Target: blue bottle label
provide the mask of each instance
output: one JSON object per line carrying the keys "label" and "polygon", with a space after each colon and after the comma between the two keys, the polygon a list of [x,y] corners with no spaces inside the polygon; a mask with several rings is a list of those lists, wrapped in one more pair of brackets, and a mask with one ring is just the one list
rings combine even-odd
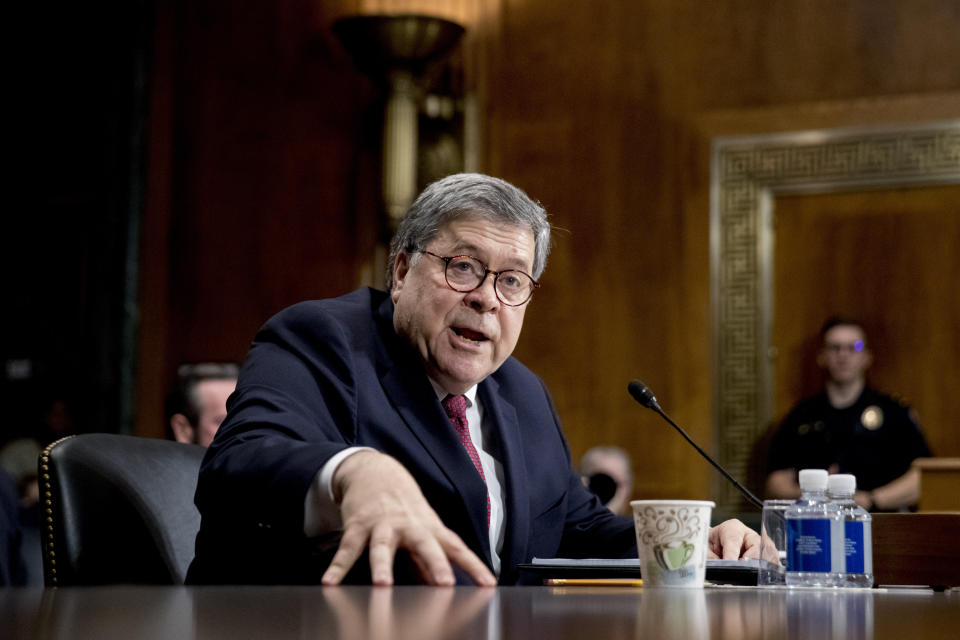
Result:
{"label": "blue bottle label", "polygon": [[831,571],[831,555],[830,520],[822,518],[789,518],[785,521],[787,526],[788,548],[787,567],[790,572],[811,572],[826,573]]}
{"label": "blue bottle label", "polygon": [[845,521],[844,538],[844,550],[846,573],[860,574],[865,573],[865,563],[864,530],[863,522],[855,521]]}

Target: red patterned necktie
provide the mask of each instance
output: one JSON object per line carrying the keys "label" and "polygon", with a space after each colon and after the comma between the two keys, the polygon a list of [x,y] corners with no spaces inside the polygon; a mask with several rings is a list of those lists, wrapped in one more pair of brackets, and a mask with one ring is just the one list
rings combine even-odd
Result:
{"label": "red patterned necktie", "polygon": [[[478,453],[471,439],[466,414],[467,400],[464,395],[449,395],[441,402],[451,424],[457,433],[462,444],[485,484],[485,476]],[[487,523],[489,528],[490,518],[490,500],[488,491],[487,496]]]}

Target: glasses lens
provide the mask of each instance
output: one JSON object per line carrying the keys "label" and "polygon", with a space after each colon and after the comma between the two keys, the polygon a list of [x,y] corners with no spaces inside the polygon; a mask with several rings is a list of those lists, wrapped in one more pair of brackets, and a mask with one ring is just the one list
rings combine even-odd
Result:
{"label": "glasses lens", "polygon": [[466,256],[460,256],[450,259],[447,264],[445,273],[448,284],[455,289],[467,291],[474,289],[479,284],[485,273],[483,266],[478,261]]}
{"label": "glasses lens", "polygon": [[518,305],[522,304],[528,300],[533,290],[533,280],[523,272],[511,270],[500,272],[495,283],[497,292],[503,301],[510,305]]}
{"label": "glasses lens", "polygon": [[863,340],[858,340],[853,343],[826,343],[824,347],[826,351],[836,354],[843,352],[853,353],[863,351],[865,346]]}

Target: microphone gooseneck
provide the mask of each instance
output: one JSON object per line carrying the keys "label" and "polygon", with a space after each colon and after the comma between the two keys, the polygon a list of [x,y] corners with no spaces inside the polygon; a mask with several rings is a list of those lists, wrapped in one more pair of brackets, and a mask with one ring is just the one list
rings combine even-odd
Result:
{"label": "microphone gooseneck", "polygon": [[750,503],[759,508],[763,509],[763,503],[751,492],[733,477],[692,440],[688,434],[663,411],[649,387],[639,380],[632,380],[628,385],[628,390],[631,395],[639,404],[656,412],[676,430],[692,446],[728,480],[735,486]]}

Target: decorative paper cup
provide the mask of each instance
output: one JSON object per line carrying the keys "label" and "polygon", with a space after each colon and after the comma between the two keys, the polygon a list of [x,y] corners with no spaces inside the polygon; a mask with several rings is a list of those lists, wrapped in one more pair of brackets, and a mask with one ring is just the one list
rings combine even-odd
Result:
{"label": "decorative paper cup", "polygon": [[637,500],[630,503],[633,511],[639,558],[644,586],[658,587],[662,586],[694,588],[702,588],[704,582],[711,513],[715,503],[711,501],[669,500]]}

